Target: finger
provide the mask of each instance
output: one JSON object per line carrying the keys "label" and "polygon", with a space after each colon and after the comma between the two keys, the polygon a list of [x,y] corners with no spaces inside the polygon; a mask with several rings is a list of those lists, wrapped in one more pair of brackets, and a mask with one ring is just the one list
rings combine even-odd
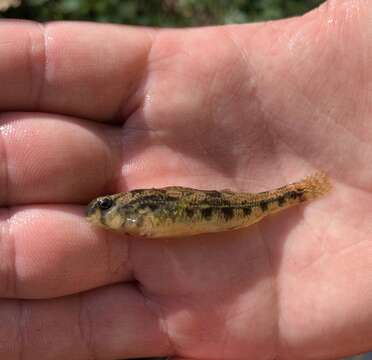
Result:
{"label": "finger", "polygon": [[155,308],[148,304],[135,287],[128,285],[116,285],[111,287],[99,289],[83,294],[51,300],[30,300],[21,302],[16,300],[0,300],[0,355],[2,359],[14,360],[21,357],[29,359],[110,359],[133,358],[151,356],[163,356],[171,353],[170,347],[160,319]]}
{"label": "finger", "polygon": [[120,172],[121,142],[121,132],[119,128],[60,116],[32,113],[7,113],[0,116],[0,205],[7,205],[37,203],[67,203],[86,203],[99,194],[117,191],[116,180],[121,178],[116,175]]}
{"label": "finger", "polygon": [[95,228],[84,219],[82,208],[75,206],[40,206],[38,207],[26,207],[0,211],[0,297],[35,298],[44,298],[60,296],[74,293],[120,281],[131,280],[128,242],[125,237],[110,232]]}
{"label": "finger", "polygon": [[150,30],[142,30],[121,26],[80,23],[53,23],[43,26],[38,23],[0,20],[0,81],[2,89],[0,96],[0,110],[35,110],[65,114],[94,119],[114,119],[132,111],[138,104],[137,92],[145,73],[147,56],[152,43]]}

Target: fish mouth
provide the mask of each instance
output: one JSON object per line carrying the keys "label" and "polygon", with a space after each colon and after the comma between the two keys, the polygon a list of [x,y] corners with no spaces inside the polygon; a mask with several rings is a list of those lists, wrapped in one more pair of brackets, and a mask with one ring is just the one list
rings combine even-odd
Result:
{"label": "fish mouth", "polygon": [[85,216],[89,219],[94,216],[94,215],[97,211],[96,206],[96,201],[92,201],[86,206],[85,211]]}
{"label": "fish mouth", "polygon": [[101,221],[101,215],[99,209],[97,209],[97,204],[96,200],[93,200],[86,206],[85,211],[85,216],[87,221],[91,223],[99,226],[103,226],[102,222]]}

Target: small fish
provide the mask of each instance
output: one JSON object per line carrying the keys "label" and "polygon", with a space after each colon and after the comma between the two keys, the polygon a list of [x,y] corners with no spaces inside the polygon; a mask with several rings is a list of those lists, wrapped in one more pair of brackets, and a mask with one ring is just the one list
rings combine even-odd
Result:
{"label": "small fish", "polygon": [[300,181],[269,191],[257,193],[248,193],[232,192],[228,190],[217,191],[213,190],[199,190],[191,188],[174,186],[150,189],[139,189],[112,195],[103,196],[94,200],[87,206],[86,213],[87,219],[92,223],[108,229],[117,230],[135,236],[143,236],[153,238],[187,236],[205,233],[228,231],[244,228],[259,221],[266,216],[285,209],[305,201],[317,198],[327,193],[331,187],[328,177],[319,172]]}

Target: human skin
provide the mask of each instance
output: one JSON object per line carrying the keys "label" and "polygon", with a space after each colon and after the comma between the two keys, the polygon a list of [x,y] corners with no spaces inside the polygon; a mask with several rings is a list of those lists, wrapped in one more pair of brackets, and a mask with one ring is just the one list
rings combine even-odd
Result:
{"label": "human skin", "polygon": [[[372,349],[372,125],[371,120],[372,46],[372,1],[333,0],[302,17],[260,24],[179,30],[162,30],[82,23],[53,23],[42,26],[32,22],[0,21],[0,203],[0,359],[110,359],[161,356],[179,360],[204,359],[334,359]],[[294,181],[321,169],[330,175],[334,190],[326,197],[285,211],[241,231],[165,240],[133,238],[92,227],[84,218],[84,205],[97,196],[135,188],[174,185],[258,192]]]}

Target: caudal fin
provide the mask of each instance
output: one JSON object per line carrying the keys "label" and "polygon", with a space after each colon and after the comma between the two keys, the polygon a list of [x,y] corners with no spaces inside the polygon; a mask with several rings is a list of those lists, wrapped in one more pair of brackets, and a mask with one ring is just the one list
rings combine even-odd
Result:
{"label": "caudal fin", "polygon": [[322,172],[317,172],[305,178],[299,182],[294,184],[298,189],[302,189],[307,199],[313,199],[324,195],[331,190],[331,186],[330,181],[327,175]]}

